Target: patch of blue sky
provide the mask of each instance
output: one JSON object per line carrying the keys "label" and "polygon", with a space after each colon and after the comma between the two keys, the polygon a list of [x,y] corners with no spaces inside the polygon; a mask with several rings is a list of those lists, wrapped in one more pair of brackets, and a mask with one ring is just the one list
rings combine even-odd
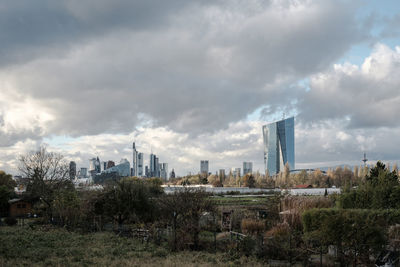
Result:
{"label": "patch of blue sky", "polygon": [[[296,109],[284,110],[277,110],[271,113],[265,114],[263,114],[264,109],[268,109],[270,107],[267,105],[263,105],[254,110],[252,113],[248,114],[246,120],[249,121],[260,121],[271,122],[283,119],[284,118],[290,118],[288,117],[296,116],[298,112],[297,111]],[[294,103],[292,101],[292,107]]]}
{"label": "patch of blue sky", "polygon": [[398,0],[365,0],[361,2],[363,7],[359,9],[358,14],[358,15],[363,16],[369,15],[370,14],[374,12],[385,16],[392,16],[397,14],[400,13],[400,5]]}
{"label": "patch of blue sky", "polygon": [[310,87],[309,82],[310,84],[310,79],[311,78],[307,77],[303,79],[302,79],[297,82],[298,87],[303,88],[305,88],[303,89],[307,92],[310,91]]}
{"label": "patch of blue sky", "polygon": [[361,66],[366,58],[370,55],[373,49],[370,44],[366,43],[362,43],[360,44],[354,45],[346,54],[337,61],[338,64],[350,63],[359,66]]}
{"label": "patch of blue sky", "polygon": [[361,66],[365,59],[365,58],[369,56],[373,50],[376,43],[382,43],[394,49],[395,47],[400,45],[400,36],[394,36],[382,38],[382,32],[388,25],[387,23],[395,16],[400,14],[400,4],[399,0],[387,0],[383,1],[373,0],[365,0],[361,2],[361,6],[358,10],[356,16],[357,20],[361,23],[364,23],[370,16],[373,21],[373,25],[369,33],[371,37],[363,42],[356,44],[342,57],[336,63],[342,64],[347,62],[356,65]]}
{"label": "patch of blue sky", "polygon": [[44,138],[43,142],[51,146],[59,148],[64,149],[68,148],[69,144],[70,144],[78,140],[80,138],[76,138],[68,136],[61,135],[61,136],[54,135],[49,137]]}
{"label": "patch of blue sky", "polygon": [[252,113],[248,114],[246,120],[249,121],[259,121],[261,116],[262,110],[267,107],[267,106],[262,105],[264,106],[261,106],[254,110]]}

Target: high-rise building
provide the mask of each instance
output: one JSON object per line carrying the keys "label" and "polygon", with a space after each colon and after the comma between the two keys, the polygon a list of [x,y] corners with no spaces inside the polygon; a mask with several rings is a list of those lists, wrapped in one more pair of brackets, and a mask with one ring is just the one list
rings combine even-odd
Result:
{"label": "high-rise building", "polygon": [[168,163],[160,163],[160,178],[164,179],[166,182],[168,179]]}
{"label": "high-rise building", "polygon": [[207,160],[201,160],[200,163],[200,173],[204,173],[208,175],[209,171],[209,161]]}
{"label": "high-rise building", "polygon": [[107,163],[105,160],[103,163],[102,161],[101,168],[102,166],[102,171],[106,170],[107,168]]}
{"label": "high-rise building", "polygon": [[115,162],[110,160],[106,162],[108,163],[107,164],[106,169],[110,168],[114,166],[115,166]]}
{"label": "high-rise building", "polygon": [[101,173],[101,164],[98,156],[96,159],[95,165],[95,169],[96,173]]}
{"label": "high-rise building", "polygon": [[149,176],[152,177],[156,177],[157,172],[156,171],[158,167],[158,161],[156,155],[152,154],[150,154],[150,161]]}
{"label": "high-rise building", "polygon": [[128,160],[126,159],[121,159],[120,163],[117,165],[107,169],[108,170],[105,170],[101,173],[111,173],[115,172],[116,173],[120,176],[123,177],[129,176],[131,172],[130,171],[130,164]]}
{"label": "high-rise building", "polygon": [[232,173],[233,177],[237,178],[236,177],[238,176],[241,177],[241,168],[232,168]]}
{"label": "high-rise building", "polygon": [[295,169],[295,153],[294,130],[294,117],[290,118],[268,124],[263,126],[264,152],[264,159],[265,169],[268,170],[269,174],[272,175],[278,174],[285,164],[288,163],[290,169]]}
{"label": "high-rise building", "polygon": [[138,176],[138,151],[137,151],[135,146],[135,142],[134,141],[132,146],[133,150],[133,156],[132,167],[132,171],[131,176]]}
{"label": "high-rise building", "polygon": [[76,163],[73,161],[71,161],[69,165],[69,177],[71,180],[75,179],[76,175]]}
{"label": "high-rise building", "polygon": [[96,174],[101,173],[101,164],[98,156],[97,158],[93,158],[89,160],[90,165],[89,166],[89,173],[92,178],[96,175]]}
{"label": "high-rise building", "polygon": [[243,162],[243,175],[245,175],[249,173],[252,173],[253,171],[253,166],[252,162]]}
{"label": "high-rise building", "polygon": [[93,158],[89,160],[89,172],[91,171],[95,171],[96,167],[96,158]]}
{"label": "high-rise building", "polygon": [[225,179],[225,169],[220,169],[219,172],[219,178],[223,180]]}
{"label": "high-rise building", "polygon": [[155,173],[154,177],[160,177],[160,166],[159,159],[157,156],[155,159]]}
{"label": "high-rise building", "polygon": [[87,168],[82,167],[80,170],[79,175],[80,178],[86,178],[87,176]]}
{"label": "high-rise building", "polygon": [[175,178],[176,176],[175,177],[175,172],[173,168],[170,175],[170,178]]}
{"label": "high-rise building", "polygon": [[143,175],[143,155],[144,157],[143,153],[138,153],[137,162],[137,175],[138,177],[142,177]]}

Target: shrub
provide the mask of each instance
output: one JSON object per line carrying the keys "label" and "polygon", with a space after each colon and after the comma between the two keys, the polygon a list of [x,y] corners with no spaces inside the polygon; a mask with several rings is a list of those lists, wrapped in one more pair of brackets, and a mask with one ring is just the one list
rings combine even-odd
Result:
{"label": "shrub", "polygon": [[322,245],[337,245],[339,256],[343,262],[345,254],[349,251],[353,251],[354,256],[365,263],[370,264],[369,259],[370,254],[376,253],[380,252],[382,247],[386,242],[385,232],[389,225],[400,221],[400,210],[361,210],[339,209],[315,209],[304,212],[303,217],[303,223],[306,234],[312,236],[312,239]]}
{"label": "shrub", "polygon": [[17,224],[17,220],[15,218],[11,217],[8,217],[4,219],[4,221],[8,226],[12,226]]}
{"label": "shrub", "polygon": [[241,228],[244,233],[249,234],[257,234],[262,232],[265,228],[265,223],[262,221],[251,219],[243,219],[241,224]]}
{"label": "shrub", "polygon": [[249,256],[254,252],[256,245],[256,241],[251,238],[252,237],[247,236],[243,238],[244,239],[240,241],[238,245],[239,245],[239,251],[243,253],[244,255]]}
{"label": "shrub", "polygon": [[297,196],[286,196],[282,201],[282,209],[287,212],[282,215],[287,223],[291,226],[297,229],[301,229],[302,225],[301,216],[304,211],[315,208],[329,208],[333,207],[334,203],[331,198],[321,197]]}

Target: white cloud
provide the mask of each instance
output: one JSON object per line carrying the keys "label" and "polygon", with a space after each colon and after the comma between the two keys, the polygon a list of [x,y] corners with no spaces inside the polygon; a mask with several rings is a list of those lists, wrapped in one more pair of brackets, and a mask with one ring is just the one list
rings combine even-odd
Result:
{"label": "white cloud", "polygon": [[0,147],[5,147],[13,145],[18,142],[26,139],[33,138],[37,139],[48,133],[48,126],[54,119],[51,113],[45,108],[41,107],[40,103],[31,97],[27,97],[20,93],[7,82],[5,77],[0,75],[0,124]]}
{"label": "white cloud", "polygon": [[[69,33],[77,38],[61,43],[60,33],[51,27],[44,35],[54,41],[50,49],[57,47],[63,53],[46,53],[46,44],[41,49],[41,54],[0,71],[7,72],[6,81],[19,93],[34,99],[55,118],[47,129],[50,133],[77,136],[91,134],[131,132],[141,123],[140,116],[150,118],[155,126],[169,127],[179,132],[195,134],[217,130],[245,117],[260,106],[269,105],[272,111],[289,104],[300,94],[290,84],[316,71],[321,71],[350,48],[352,44],[361,41],[363,34],[354,17],[357,6],[333,1],[271,1],[249,1],[193,2],[186,4],[176,1],[177,10],[137,2],[121,1],[114,3],[111,10],[103,0],[96,9],[89,11],[92,1],[86,1],[81,6],[71,1],[66,10],[64,5],[50,6],[60,12],[65,20],[81,24],[83,33],[74,28],[78,33]],[[103,18],[112,19],[116,13],[125,16],[124,7],[128,10],[132,7],[147,10],[150,16],[159,16],[153,21],[139,15],[138,19],[112,20],[112,26],[104,24]],[[329,36],[335,36],[334,43]]]}
{"label": "white cloud", "polygon": [[367,57],[360,68],[346,63],[342,65],[336,64],[331,70],[312,75],[310,79],[310,90],[304,94],[300,103],[299,108],[300,113],[299,117],[305,122],[317,122],[332,119],[343,119],[343,127],[357,128],[382,127],[400,127],[400,122],[398,115],[400,112],[400,92],[399,88],[400,80],[400,52],[398,48],[394,50],[383,44],[377,44],[371,55]]}

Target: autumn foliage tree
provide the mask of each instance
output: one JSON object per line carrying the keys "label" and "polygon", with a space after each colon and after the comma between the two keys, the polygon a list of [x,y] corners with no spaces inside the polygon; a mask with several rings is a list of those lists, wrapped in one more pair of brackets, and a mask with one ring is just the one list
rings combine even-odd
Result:
{"label": "autumn foliage tree", "polygon": [[256,181],[253,175],[254,174],[249,173],[247,174],[243,177],[243,184],[245,187],[254,188],[256,183]]}

